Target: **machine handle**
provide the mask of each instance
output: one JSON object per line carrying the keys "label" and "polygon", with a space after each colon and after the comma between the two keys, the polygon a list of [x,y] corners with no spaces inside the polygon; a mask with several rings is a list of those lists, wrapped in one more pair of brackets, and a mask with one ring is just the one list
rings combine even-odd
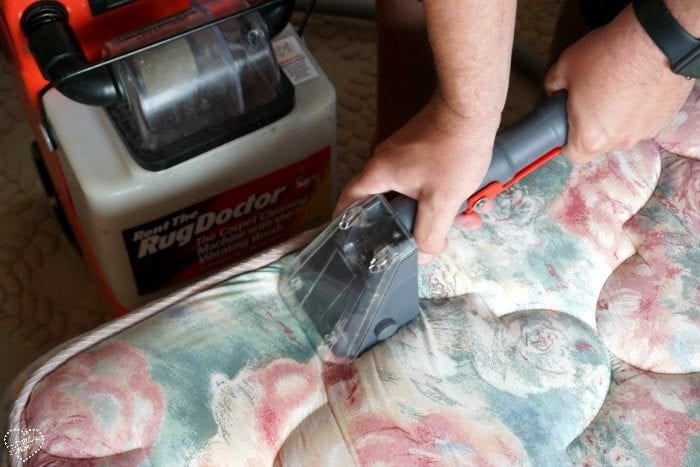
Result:
{"label": "machine handle", "polygon": [[[486,176],[476,192],[461,205],[459,213],[470,213],[487,199],[491,199],[555,157],[566,143],[568,132],[568,122],[566,102],[567,98],[566,91],[558,91],[538,104],[529,114],[497,134],[494,144],[494,151]],[[402,195],[397,195],[390,202],[404,226],[412,232],[418,202]]]}

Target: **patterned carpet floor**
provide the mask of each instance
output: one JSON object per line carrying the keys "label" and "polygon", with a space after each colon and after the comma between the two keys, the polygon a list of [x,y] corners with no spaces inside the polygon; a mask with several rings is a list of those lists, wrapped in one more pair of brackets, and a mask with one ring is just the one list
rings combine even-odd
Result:
{"label": "patterned carpet floor", "polygon": [[[29,147],[32,137],[5,61],[0,59],[0,393],[19,372],[33,360],[57,345],[110,319],[94,281],[80,254],[65,237],[49,206],[30,157]],[[374,85],[376,76],[375,29],[372,21],[315,14],[306,30],[306,39],[310,48],[336,87],[338,94],[338,142],[341,183],[360,170],[370,153],[375,121]],[[545,56],[549,46],[561,0],[542,0],[520,3],[517,38]],[[505,122],[511,121],[532,106],[539,94],[539,88],[516,70],[511,78],[511,90],[504,118]]]}

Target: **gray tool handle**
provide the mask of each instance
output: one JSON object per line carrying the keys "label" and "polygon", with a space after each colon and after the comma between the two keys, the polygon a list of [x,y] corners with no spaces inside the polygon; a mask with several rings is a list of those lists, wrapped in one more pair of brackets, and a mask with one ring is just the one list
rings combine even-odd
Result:
{"label": "gray tool handle", "polygon": [[[567,96],[565,91],[559,91],[542,101],[526,116],[504,129],[496,135],[493,155],[484,180],[474,194],[468,199],[481,199],[480,193],[483,189],[494,182],[505,185],[524,169],[530,167],[534,170],[543,156],[553,150],[566,144],[568,132],[568,123],[566,102]],[[390,202],[404,226],[412,231],[417,209],[417,201],[402,195],[398,195]],[[468,200],[461,205],[459,212],[465,211],[469,207]]]}

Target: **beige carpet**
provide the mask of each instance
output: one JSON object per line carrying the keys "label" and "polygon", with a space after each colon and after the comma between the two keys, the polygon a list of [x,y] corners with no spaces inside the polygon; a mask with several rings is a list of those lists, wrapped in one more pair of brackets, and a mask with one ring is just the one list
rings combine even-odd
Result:
{"label": "beige carpet", "polygon": [[[0,393],[19,372],[33,360],[57,345],[110,319],[102,303],[95,284],[80,255],[64,237],[49,207],[30,158],[29,147],[31,136],[5,62],[0,60]],[[338,140],[342,182],[361,169],[364,161],[369,155],[374,126],[375,38],[374,25],[370,21],[315,15],[306,30],[307,43],[338,90]],[[547,52],[560,0],[531,1],[522,3],[519,14],[518,37],[543,54]],[[537,97],[537,88],[515,72],[505,118],[508,122],[529,108]]]}

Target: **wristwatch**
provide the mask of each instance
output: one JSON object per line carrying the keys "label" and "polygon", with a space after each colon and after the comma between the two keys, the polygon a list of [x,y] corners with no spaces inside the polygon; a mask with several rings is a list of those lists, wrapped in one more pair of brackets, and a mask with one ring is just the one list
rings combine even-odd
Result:
{"label": "wristwatch", "polygon": [[693,36],[684,29],[673,16],[663,0],[633,0],[633,9],[638,20],[647,33],[654,42],[668,58],[673,72],[684,76],[689,79],[700,78],[700,39]]}

